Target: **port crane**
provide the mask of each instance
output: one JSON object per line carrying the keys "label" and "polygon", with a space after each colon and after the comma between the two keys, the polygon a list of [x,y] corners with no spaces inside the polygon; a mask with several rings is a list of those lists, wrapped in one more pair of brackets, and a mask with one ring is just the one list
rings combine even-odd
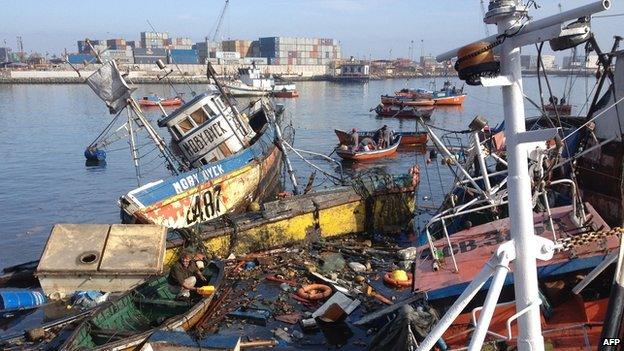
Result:
{"label": "port crane", "polygon": [[226,0],[215,25],[214,31],[210,30],[213,34],[212,38],[212,42],[215,42],[219,34],[222,23],[227,9],[229,4],[229,0]]}

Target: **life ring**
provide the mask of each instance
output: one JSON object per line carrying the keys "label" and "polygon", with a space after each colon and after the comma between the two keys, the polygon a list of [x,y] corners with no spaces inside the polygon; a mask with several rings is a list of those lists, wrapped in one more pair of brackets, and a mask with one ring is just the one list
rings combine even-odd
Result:
{"label": "life ring", "polygon": [[412,285],[413,279],[412,273],[407,273],[408,279],[409,280],[403,281],[396,280],[392,278],[392,272],[386,272],[384,275],[383,279],[385,283],[394,287],[408,287]]}
{"label": "life ring", "polygon": [[312,301],[317,300],[324,299],[330,296],[332,292],[331,287],[321,284],[309,284],[311,285],[306,285],[297,290],[297,294],[298,296]]}

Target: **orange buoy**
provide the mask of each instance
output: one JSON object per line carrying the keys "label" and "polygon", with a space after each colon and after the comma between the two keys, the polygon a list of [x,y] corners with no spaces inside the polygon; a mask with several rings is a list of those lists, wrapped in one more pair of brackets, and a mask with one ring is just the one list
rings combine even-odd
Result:
{"label": "orange buoy", "polygon": [[398,280],[393,278],[392,272],[386,272],[384,275],[383,279],[385,283],[394,287],[402,288],[404,287],[408,287],[412,285],[413,277],[412,273],[407,273],[407,280]]}
{"label": "orange buoy", "polygon": [[297,290],[297,296],[310,300],[317,300],[324,299],[328,297],[332,294],[332,290],[329,286],[321,284],[309,284],[311,285],[306,285]]}

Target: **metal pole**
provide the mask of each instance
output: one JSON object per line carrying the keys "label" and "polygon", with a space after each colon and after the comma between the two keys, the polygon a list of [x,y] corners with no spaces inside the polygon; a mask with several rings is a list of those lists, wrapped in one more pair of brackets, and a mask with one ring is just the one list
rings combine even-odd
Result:
{"label": "metal pole", "polygon": [[[617,266],[612,286],[606,315],[600,340],[616,338],[620,338],[620,330],[622,322],[622,317],[624,313],[624,250],[621,249],[624,245],[624,236],[621,237]],[[615,350],[620,347],[616,345],[604,345],[600,343],[599,350]]]}
{"label": "metal pole", "polygon": [[129,136],[130,136],[129,140],[131,147],[131,151],[135,168],[136,177],[139,188],[141,185],[141,179],[139,166],[138,159],[139,161],[138,152],[136,146],[133,128],[133,121],[131,109],[127,109],[128,119],[128,126]]}
{"label": "metal pole", "polygon": [[460,296],[456,299],[454,304],[450,307],[444,315],[430,332],[417,349],[417,351],[428,351],[432,349],[436,343],[443,335],[447,328],[452,324],[456,317],[460,314],[491,276],[493,272],[494,267],[499,264],[499,259],[495,253],[488,261],[482,270],[478,273]]}
{"label": "metal pole", "polygon": [[[477,325],[475,326],[475,330],[468,348],[468,351],[477,351],[482,349],[482,345],[486,337],[493,314],[497,305],[498,300],[508,272],[509,272],[509,260],[502,257],[502,262],[497,266],[490,285]],[[506,254],[503,250],[502,255]]]}
{"label": "metal pole", "polygon": [[490,196],[492,194],[491,190],[491,186],[485,161],[485,157],[482,150],[479,136],[478,131],[472,132],[472,134],[479,164],[479,165],[485,188],[486,196]]}
{"label": "metal pole", "polygon": [[[453,157],[453,156],[443,143],[439,139],[435,133],[431,130],[429,126],[420,119],[419,118],[419,123],[425,128],[435,144],[442,152],[446,157]],[[486,194],[478,185],[471,176],[461,165],[457,164],[459,170],[467,179],[476,190],[481,194],[486,195]]]}
{"label": "metal pole", "polygon": [[[525,122],[520,59],[520,48],[514,46],[513,40],[507,40],[501,46],[500,58],[501,68],[501,75],[509,77],[510,85],[502,87],[506,134],[507,138],[508,168],[508,188],[510,228],[511,236],[514,242],[516,256],[514,267],[516,311],[521,311],[539,301],[538,291],[535,246],[531,244],[535,236],[532,209],[531,183],[528,170],[527,149],[526,144],[520,143],[518,139],[519,135],[526,131]],[[544,350],[544,341],[541,332],[540,309],[531,308],[518,319],[518,351],[528,350],[539,351]],[[498,34],[503,34],[512,27],[519,25],[521,13],[512,12],[497,19]],[[516,6],[520,6],[519,1],[516,0]]]}

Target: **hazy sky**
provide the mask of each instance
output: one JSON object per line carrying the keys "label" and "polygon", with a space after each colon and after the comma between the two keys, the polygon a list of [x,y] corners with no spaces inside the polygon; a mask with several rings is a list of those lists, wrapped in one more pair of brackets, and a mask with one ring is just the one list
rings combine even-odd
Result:
{"label": "hazy sky", "polygon": [[[479,0],[243,0],[231,0],[221,30],[221,39],[254,39],[265,36],[325,37],[340,40],[344,56],[383,58],[409,57],[410,41],[414,40],[414,57],[420,56],[422,39],[424,43],[424,53],[436,54],[485,36]],[[66,49],[70,52],[76,51],[76,41],[86,37],[94,39],[122,38],[138,41],[140,31],[149,31],[148,19],[158,31],[168,31],[172,37],[187,36],[198,42],[211,31],[224,4],[223,0],[180,1],[152,0],[148,1],[126,0],[91,1],[59,0],[50,1],[36,0],[0,0],[0,45],[16,48],[16,36],[22,35],[26,52],[59,53]],[[614,34],[624,35],[624,17],[595,19],[593,29],[605,50]],[[536,19],[558,12],[557,1],[537,0],[542,9],[530,11]],[[563,10],[589,3],[594,0],[562,0]],[[624,13],[624,1],[614,1],[614,5],[606,14]],[[495,27],[490,26],[492,34]]]}

